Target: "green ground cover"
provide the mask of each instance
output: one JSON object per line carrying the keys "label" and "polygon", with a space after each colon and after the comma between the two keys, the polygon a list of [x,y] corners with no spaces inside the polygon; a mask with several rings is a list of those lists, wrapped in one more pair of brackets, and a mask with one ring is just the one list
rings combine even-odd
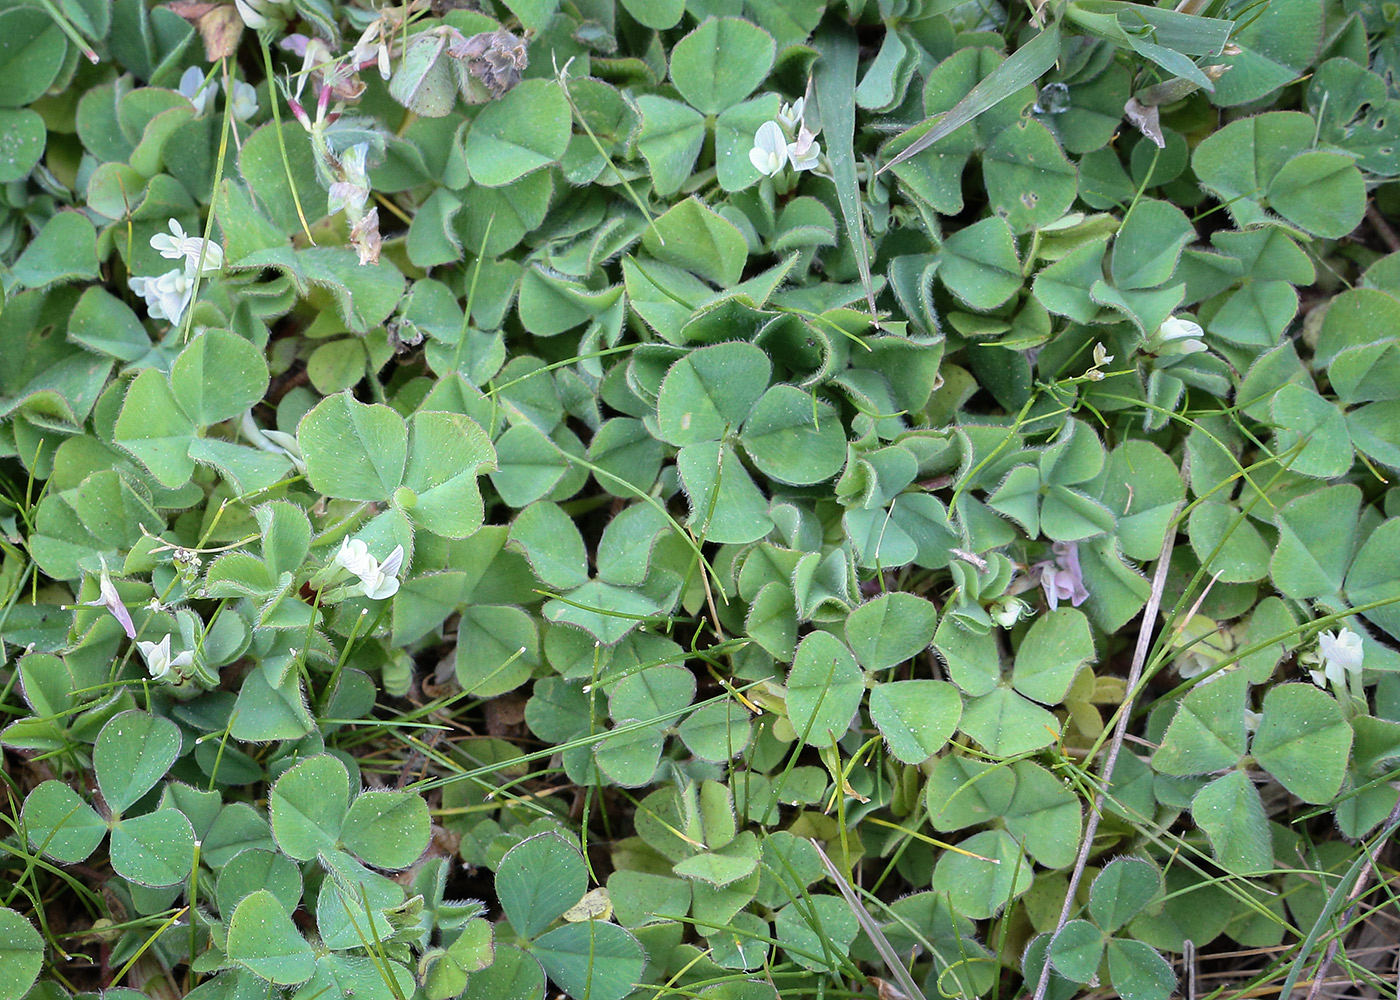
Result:
{"label": "green ground cover", "polygon": [[1394,5],[1372,0],[1185,0],[1176,7],[1107,0],[529,0],[13,0],[0,6],[0,675],[6,799],[0,813],[0,1000],[137,990],[152,998],[417,1000],[919,998],[1215,997],[1396,994],[1396,833],[1400,821],[1400,307],[1400,46]]}

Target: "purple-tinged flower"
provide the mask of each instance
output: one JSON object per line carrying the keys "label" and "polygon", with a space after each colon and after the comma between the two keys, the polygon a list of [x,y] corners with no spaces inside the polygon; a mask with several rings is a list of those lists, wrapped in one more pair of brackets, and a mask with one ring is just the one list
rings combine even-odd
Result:
{"label": "purple-tinged flower", "polygon": [[136,632],[130,614],[110,578],[107,567],[103,558],[99,581],[99,597],[95,600],[82,602],[84,606],[105,607],[121,625],[128,638],[135,638]]}
{"label": "purple-tinged flower", "polygon": [[1054,559],[1037,563],[1032,569],[1037,572],[1050,609],[1056,610],[1060,602],[1068,600],[1074,608],[1080,605],[1090,596],[1084,584],[1078,556],[1076,542],[1057,542],[1053,544]]}

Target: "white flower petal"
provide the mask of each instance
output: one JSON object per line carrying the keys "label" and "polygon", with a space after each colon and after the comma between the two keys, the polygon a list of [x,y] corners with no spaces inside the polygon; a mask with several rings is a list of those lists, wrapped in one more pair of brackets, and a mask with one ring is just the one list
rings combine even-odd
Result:
{"label": "white flower petal", "polygon": [[802,123],[805,109],[805,98],[799,98],[791,104],[783,104],[777,116],[778,123],[789,131],[793,131]]}
{"label": "white flower petal", "polygon": [[[155,318],[164,318],[176,325],[180,323],[190,303],[193,293],[193,283],[187,272],[177,269],[165,273],[154,280],[154,287],[156,302],[148,311]],[[148,305],[151,300],[148,294]],[[152,287],[149,283],[147,289]]]}
{"label": "white flower petal", "polygon": [[758,172],[767,176],[772,176],[782,169],[782,163],[772,155],[755,147],[748,152],[751,163]]}
{"label": "white flower petal", "polygon": [[206,75],[197,67],[191,66],[182,74],[177,91],[191,101],[197,115],[203,115],[218,92],[219,86],[217,82],[211,79],[206,80]]}
{"label": "white flower petal", "polygon": [[258,111],[259,105],[257,98],[256,88],[246,82],[236,81],[232,83],[232,114],[236,120],[245,121],[252,117]]}
{"label": "white flower petal", "polygon": [[399,589],[398,575],[404,558],[404,548],[397,545],[382,564],[371,555],[364,540],[348,538],[342,539],[342,545],[332,562],[358,577],[361,591],[366,597],[375,600],[385,599],[394,595]]}
{"label": "white flower petal", "polygon": [[361,540],[347,537],[342,540],[342,544],[334,560],[336,564],[354,575],[362,577],[377,563],[369,553],[366,543]]}
{"label": "white flower petal", "polygon": [[[805,133],[799,136],[799,140],[788,145],[787,154],[795,170],[804,171],[813,169],[819,164],[821,155],[821,145]],[[803,142],[804,136],[807,141]]]}
{"label": "white flower petal", "polygon": [[163,258],[171,260],[181,259],[183,255],[179,241],[173,237],[165,234],[157,234],[151,237],[150,244],[152,248],[158,251]]}
{"label": "white flower petal", "polygon": [[380,572],[364,582],[364,596],[372,600],[382,600],[390,598],[399,590],[400,584],[398,579],[393,576],[387,576]]}
{"label": "white flower petal", "polygon": [[764,123],[755,133],[754,145],[749,154],[751,162],[758,171],[768,176],[773,176],[783,169],[788,157],[788,146],[781,128],[777,122],[770,121]]}
{"label": "white flower petal", "polygon": [[1198,338],[1204,336],[1204,332],[1201,326],[1193,321],[1173,316],[1163,322],[1159,330],[1159,337],[1165,341],[1192,338]]}
{"label": "white flower petal", "polygon": [[136,645],[146,663],[148,671],[153,679],[160,680],[170,673],[172,664],[170,653],[170,637],[168,633],[159,643],[144,641],[138,641]]}
{"label": "white flower petal", "polygon": [[268,20],[261,12],[265,5],[264,0],[234,0],[238,13],[246,26],[255,30],[267,26]]}
{"label": "white flower petal", "polygon": [[1360,635],[1349,629],[1344,628],[1337,633],[1325,632],[1319,637],[1319,651],[1329,667],[1335,665],[1339,671],[1348,672],[1360,671],[1364,656],[1364,650]]}
{"label": "white flower petal", "polygon": [[184,259],[187,274],[192,276],[196,267],[200,267],[204,274],[215,273],[223,268],[223,251],[219,244],[186,234],[177,219],[168,219],[171,235],[160,233],[151,237],[149,245],[167,259],[174,260]]}
{"label": "white flower petal", "polygon": [[403,546],[398,545],[382,563],[372,567],[371,571],[361,577],[365,597],[374,600],[387,599],[397,593],[400,585],[397,576],[402,564],[404,556]]}
{"label": "white flower petal", "polygon": [[166,319],[175,324],[179,323],[192,297],[193,284],[189,276],[178,268],[157,277],[134,277],[128,280],[130,287],[146,301],[148,314],[153,319]]}

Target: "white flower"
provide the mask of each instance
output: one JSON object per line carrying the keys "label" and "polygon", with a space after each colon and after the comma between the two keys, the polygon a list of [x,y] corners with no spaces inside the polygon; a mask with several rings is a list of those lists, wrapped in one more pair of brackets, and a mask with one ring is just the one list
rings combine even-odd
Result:
{"label": "white flower", "polygon": [[1323,632],[1319,639],[1320,650],[1325,660],[1336,664],[1347,672],[1356,672],[1362,665],[1364,654],[1361,636],[1349,629],[1343,628],[1339,633]]}
{"label": "white flower", "polygon": [[168,633],[160,642],[139,641],[135,644],[145,661],[151,677],[156,680],[163,680],[174,671],[177,680],[183,677],[183,670],[191,666],[193,659],[193,651],[184,651],[172,658],[170,654],[170,637]]}
{"label": "white flower", "polygon": [[288,459],[300,474],[305,474],[306,469],[303,457],[295,435],[276,430],[261,430],[253,419],[251,411],[245,411],[240,420],[240,429],[244,437],[256,448],[269,453],[281,455]]}
{"label": "white flower", "polygon": [[1170,316],[1159,329],[1159,336],[1164,340],[1178,340],[1193,337],[1202,337],[1204,332],[1201,326],[1193,321],[1174,316]]}
{"label": "white flower", "polygon": [[758,171],[767,176],[774,176],[782,170],[786,163],[788,155],[788,144],[780,126],[777,122],[769,121],[760,126],[755,135],[754,145],[749,154],[751,162]]}
{"label": "white flower", "polygon": [[198,67],[192,66],[185,70],[180,79],[177,90],[180,94],[190,100],[194,107],[197,115],[203,115],[209,105],[217,94],[219,87],[218,83],[212,79],[207,81],[204,73]]}
{"label": "white flower", "polygon": [[335,558],[334,563],[354,575],[362,577],[377,563],[369,553],[367,544],[363,540],[346,537],[342,541],[342,545]]}
{"label": "white flower", "polygon": [[373,568],[373,572],[361,577],[365,597],[374,600],[382,600],[393,596],[398,591],[400,584],[397,576],[400,570],[404,555],[403,547],[399,545],[393,550],[383,563]]}
{"label": "white flower", "polygon": [[174,269],[156,278],[134,277],[129,279],[129,284],[133,291],[145,299],[150,317],[154,319],[167,319],[173,324],[178,325],[190,303],[193,293],[193,279],[180,269]]}
{"label": "white flower", "polygon": [[136,632],[132,620],[126,607],[110,578],[105,559],[102,559],[102,567],[99,578],[99,597],[95,600],[83,602],[84,606],[105,607],[122,626],[128,638],[135,638]]}
{"label": "white flower", "polygon": [[393,596],[398,590],[400,585],[397,576],[402,566],[404,551],[401,545],[397,546],[381,565],[369,552],[366,543],[358,539],[345,538],[333,562],[359,578],[363,595],[373,600],[381,600]]}
{"label": "white flower", "polygon": [[1344,688],[1348,685],[1348,675],[1359,675],[1362,665],[1364,653],[1361,637],[1351,629],[1343,628],[1338,633],[1323,632],[1319,638],[1319,650],[1324,669],[1310,671],[1313,680],[1319,687],[1326,687],[1329,680],[1335,687]]}
{"label": "white flower", "polygon": [[1100,368],[1114,360],[1114,356],[1107,354],[1107,350],[1102,343],[1096,343],[1093,349],[1093,366],[1085,373],[1085,377],[1092,381],[1101,381],[1106,377]]}
{"label": "white flower", "polygon": [[202,272],[208,274],[220,271],[223,264],[223,252],[221,247],[213,241],[207,241],[200,237],[187,235],[178,221],[172,217],[167,221],[172,235],[159,233],[151,237],[149,244],[165,258],[171,260],[185,259],[186,273],[192,276],[196,268],[202,266]]}
{"label": "white flower", "polygon": [[389,80],[392,74],[390,60],[389,41],[386,37],[385,20],[382,16],[369,24],[349,54],[351,66],[357,68],[374,61],[383,80]]}
{"label": "white flower", "polygon": [[295,98],[299,101],[305,86],[313,72],[320,74],[324,84],[329,85],[339,76],[339,68],[332,65],[336,59],[328,44],[320,38],[310,37],[299,34],[290,34],[279,42],[280,47],[302,58],[302,66],[296,77]]}
{"label": "white flower", "polygon": [[1200,338],[1205,335],[1201,326],[1192,320],[1172,316],[1165,321],[1153,337],[1149,338],[1147,345],[1148,349],[1159,355],[1183,355],[1207,351],[1207,346]]}
{"label": "white flower", "polygon": [[1191,653],[1187,653],[1177,658],[1175,665],[1181,679],[1188,680],[1198,676],[1214,666],[1214,662],[1207,657],[1202,656]]}
{"label": "white flower", "polygon": [[1031,609],[1024,601],[1014,597],[1005,597],[988,608],[991,617],[1000,627],[1009,629],[1024,615],[1028,615]]}
{"label": "white flower", "polygon": [[269,20],[264,13],[268,8],[274,6],[272,0],[234,0],[238,13],[246,26],[256,30],[267,26]]}
{"label": "white flower", "polygon": [[806,129],[805,125],[799,129],[796,141],[787,145],[786,151],[794,169],[801,171],[813,169],[819,164],[821,153],[821,145],[815,141],[815,135]]}
{"label": "white flower", "polygon": [[785,130],[790,132],[794,131],[803,120],[805,108],[805,98],[799,98],[791,104],[783,104],[778,112],[777,121]]}
{"label": "white flower", "polygon": [[306,466],[297,440],[294,434],[269,429],[263,432],[265,438],[290,460],[295,469],[302,474],[306,474]]}
{"label": "white flower", "polygon": [[1203,615],[1195,614],[1180,627],[1180,632],[1173,644],[1178,650],[1174,663],[1179,676],[1185,681],[1213,671],[1205,682],[1219,680],[1227,671],[1216,669],[1220,662],[1229,656],[1235,647],[1235,639],[1229,630]]}
{"label": "white flower", "polygon": [[246,82],[234,81],[231,88],[232,94],[231,102],[233,117],[240,121],[245,121],[252,117],[258,110],[259,105],[257,99],[256,88]]}

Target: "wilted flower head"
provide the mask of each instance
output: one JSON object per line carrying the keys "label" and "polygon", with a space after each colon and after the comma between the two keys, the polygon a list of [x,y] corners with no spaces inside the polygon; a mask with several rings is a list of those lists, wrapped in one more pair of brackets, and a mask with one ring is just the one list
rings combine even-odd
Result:
{"label": "wilted flower head", "polygon": [[1105,346],[1101,343],[1095,343],[1093,350],[1093,366],[1085,373],[1085,377],[1092,381],[1102,381],[1105,377],[1102,368],[1114,360],[1114,355],[1108,354]]}
{"label": "wilted flower head", "polygon": [[187,235],[178,221],[172,218],[167,221],[172,235],[159,233],[151,237],[149,244],[165,258],[171,260],[184,260],[186,273],[192,276],[197,268],[202,268],[202,272],[206,274],[218,272],[223,267],[223,252],[221,247],[213,241],[207,241],[200,237]]}
{"label": "wilted flower head", "polygon": [[501,96],[519,83],[524,69],[528,67],[527,49],[523,40],[508,30],[500,29],[467,37],[458,34],[448,46],[449,55],[459,61],[458,82],[463,98],[469,103],[481,103]]}
{"label": "wilted flower head", "polygon": [[181,578],[188,585],[193,583],[195,577],[203,562],[197,550],[177,547],[171,552],[172,562]]}
{"label": "wilted flower head", "polygon": [[206,76],[197,66],[191,66],[185,70],[179,81],[177,89],[180,94],[190,100],[194,107],[197,115],[203,115],[220,88],[218,83],[212,79],[206,80]]}
{"label": "wilted flower head", "polygon": [[332,215],[345,209],[348,215],[356,219],[362,214],[363,208],[369,196],[370,188],[365,165],[369,147],[368,142],[362,142],[348,148],[340,155],[336,171],[340,176],[330,185],[328,199],[328,214]]}
{"label": "wilted flower head", "polygon": [[170,651],[170,635],[166,634],[160,642],[138,641],[136,645],[146,663],[148,670],[153,680],[168,679],[173,672],[176,676],[170,679],[177,681],[183,679],[183,671],[193,664],[193,651],[185,650],[172,658]]}
{"label": "wilted flower head", "polygon": [[789,148],[782,130],[777,122],[766,122],[756,131],[754,145],[749,154],[751,162],[758,171],[767,176],[774,176],[782,170],[787,161]]}
{"label": "wilted flower head", "polygon": [[1060,602],[1067,600],[1076,608],[1090,595],[1084,585],[1075,542],[1057,542],[1053,544],[1054,561],[1047,560],[1036,564],[1032,569],[1038,576],[1050,609],[1056,610]]}
{"label": "wilted flower head", "polygon": [[358,256],[358,263],[363,266],[378,264],[382,245],[382,238],[378,227],[379,219],[376,206],[364,214],[351,226],[350,241]]}

